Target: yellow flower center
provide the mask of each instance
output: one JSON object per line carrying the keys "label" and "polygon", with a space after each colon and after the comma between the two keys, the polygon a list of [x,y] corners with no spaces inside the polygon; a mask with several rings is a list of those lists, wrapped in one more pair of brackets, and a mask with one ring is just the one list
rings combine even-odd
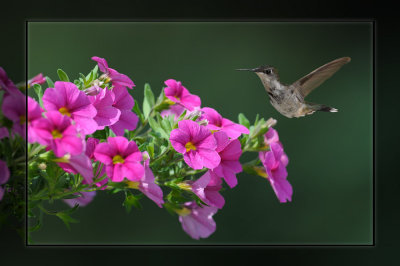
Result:
{"label": "yellow flower center", "polygon": [[167,98],[164,102],[169,105],[173,105],[176,103],[171,100]]}
{"label": "yellow flower center", "polygon": [[264,168],[262,167],[256,167],[256,166],[253,168],[257,174],[258,175],[265,178],[268,178],[268,176]]}
{"label": "yellow flower center", "polygon": [[177,183],[177,186],[182,189],[184,190],[191,191],[192,189],[192,187],[188,184],[184,182],[179,182],[181,183]]}
{"label": "yellow flower center", "polygon": [[175,209],[175,211],[178,215],[182,216],[186,216],[190,214],[191,212],[191,210],[185,207],[181,208],[183,209]]}
{"label": "yellow flower center", "polygon": [[104,82],[105,83],[109,83],[111,80],[111,78],[109,77],[107,77]]}
{"label": "yellow flower center", "polygon": [[124,163],[124,161],[123,157],[119,155],[115,155],[113,158],[113,164]]}
{"label": "yellow flower center", "polygon": [[55,129],[55,131],[54,129],[51,133],[54,139],[62,138],[62,133]]}
{"label": "yellow flower center", "polygon": [[176,96],[173,97],[176,98],[179,102],[180,100],[180,98]]}
{"label": "yellow flower center", "polygon": [[190,152],[188,151],[193,150],[195,151],[196,149],[195,145],[191,142],[187,142],[185,146],[186,150],[186,152]]}
{"label": "yellow flower center", "polygon": [[214,133],[220,131],[218,130],[210,130],[213,135]]}
{"label": "yellow flower center", "polygon": [[70,114],[68,109],[65,107],[61,107],[59,110],[59,112],[63,115],[67,115],[69,117],[72,115]]}
{"label": "yellow flower center", "polygon": [[25,123],[26,121],[26,116],[25,115],[21,115],[20,118],[20,123],[21,125]]}
{"label": "yellow flower center", "polygon": [[135,181],[128,181],[126,182],[129,188],[135,189],[139,189],[139,182]]}
{"label": "yellow flower center", "polygon": [[71,155],[69,154],[67,154],[62,157],[57,158],[53,160],[54,162],[69,163],[70,163],[70,161]]}

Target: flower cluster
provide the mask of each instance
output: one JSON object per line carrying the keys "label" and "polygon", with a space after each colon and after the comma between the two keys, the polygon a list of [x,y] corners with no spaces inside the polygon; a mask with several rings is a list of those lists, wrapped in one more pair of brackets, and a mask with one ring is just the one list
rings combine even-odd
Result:
{"label": "flower cluster", "polygon": [[[28,102],[28,118],[24,117],[24,102],[20,101],[25,96],[4,77],[4,73],[0,71],[0,88],[6,88],[8,96],[3,101],[3,111],[11,123],[11,134],[18,134],[24,138],[25,127],[28,132],[28,211],[32,214],[30,220],[38,220],[37,225],[41,225],[40,216],[34,216],[33,209],[38,208],[40,212],[56,215],[67,225],[75,220],[68,215],[79,206],[83,207],[95,199],[96,193],[106,190],[112,194],[121,192],[125,194],[124,205],[129,212],[132,207],[141,208],[140,200],[144,195],[158,206],[178,216],[183,229],[193,239],[207,238],[217,229],[213,216],[226,205],[222,192],[225,185],[231,189],[238,185],[237,175],[243,171],[267,177],[281,202],[291,199],[292,191],[287,179],[286,167],[288,160],[271,121],[257,118],[253,126],[241,113],[238,123],[224,117],[213,108],[201,106],[201,98],[191,93],[180,81],[169,79],[164,82],[165,86],[156,100],[149,84],[145,85],[143,106],[141,110],[130,93],[136,85],[129,77],[110,67],[105,59],[98,57],[91,57],[97,64],[89,74],[71,82],[67,74],[59,68],[57,72],[59,80],[54,82],[41,74],[28,81]],[[61,199],[73,209],[63,211],[48,212],[41,202]],[[244,152],[258,152],[260,158],[244,164],[239,159]],[[1,169],[7,166],[0,160],[0,185],[7,182],[9,174]],[[9,133],[0,129],[0,137]],[[260,162],[265,168],[260,172]]]}

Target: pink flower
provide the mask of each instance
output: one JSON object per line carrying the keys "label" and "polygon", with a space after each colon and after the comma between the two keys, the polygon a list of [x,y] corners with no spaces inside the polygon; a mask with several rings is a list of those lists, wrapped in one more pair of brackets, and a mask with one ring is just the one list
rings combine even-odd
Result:
{"label": "pink flower", "polygon": [[93,170],[92,163],[88,156],[84,153],[82,153],[78,155],[72,155],[68,154],[64,156],[61,158],[56,159],[58,165],[65,171],[69,173],[77,174],[81,174],[84,178],[84,179],[87,184],[91,184],[93,181]]}
{"label": "pink flower", "polygon": [[220,161],[220,157],[216,151],[217,143],[213,135],[206,127],[202,126],[191,120],[183,120],[178,122],[178,128],[171,131],[170,140],[173,147],[176,151],[182,154],[186,163],[193,169],[201,169],[204,167],[212,169],[219,165]]}
{"label": "pink flower", "polygon": [[33,126],[32,127],[32,122],[40,118],[42,118],[42,113],[43,111],[39,104],[32,98],[28,96],[28,119],[27,123],[28,129],[28,142],[32,143],[37,142],[38,142],[37,139],[41,137],[36,134],[36,133]]}
{"label": "pink flower", "polygon": [[[133,182],[131,181],[128,183],[130,188],[133,188],[138,189],[150,199],[156,203],[160,208],[162,208],[162,204],[164,204],[163,195],[163,193],[160,187],[155,183],[155,179],[154,175],[149,166],[149,159],[147,159],[144,163],[144,167],[145,171],[144,175],[140,180],[140,181]],[[149,158],[147,152],[144,152],[144,154],[147,154],[146,158]]]}
{"label": "pink flower", "polygon": [[0,140],[4,138],[9,137],[9,132],[7,128],[5,127],[0,127]]}
{"label": "pink flower", "polygon": [[[9,180],[10,174],[9,170],[5,161],[1,160],[0,161],[0,185],[4,184]],[[2,200],[4,193],[4,189],[0,186],[0,201]]]}
{"label": "pink flower", "polygon": [[114,124],[120,119],[121,111],[113,106],[115,98],[115,96],[113,92],[106,88],[104,89],[100,89],[100,93],[95,96],[89,96],[90,101],[97,110],[97,114],[94,118],[98,125],[97,130],[101,130],[105,128],[105,126],[109,126]]}
{"label": "pink flower", "polygon": [[[88,156],[89,159],[96,161],[95,157],[94,156],[94,152],[96,147],[100,142],[101,141],[95,138],[90,137],[87,139],[86,146],[85,155]],[[106,172],[105,169],[104,164],[100,163],[100,164],[95,175],[98,177],[102,177]],[[96,186],[100,187],[102,186],[108,182],[108,178],[107,177],[105,178],[99,182],[96,183]],[[102,188],[102,190],[106,189],[107,185]]]}
{"label": "pink flower", "polygon": [[108,67],[107,61],[103,58],[97,57],[95,56],[91,58],[91,59],[97,62],[98,62],[98,66],[101,72],[102,72],[107,76],[105,77],[110,79],[113,86],[116,87],[127,87],[131,89],[136,85],[133,82],[128,76],[124,75],[113,69]]}
{"label": "pink flower", "polygon": [[85,153],[89,158],[90,159],[94,159],[94,152],[96,147],[100,142],[100,140],[95,138],[89,137],[86,142],[86,148]]}
{"label": "pink flower", "polygon": [[[71,207],[73,207],[77,204],[80,206],[78,207],[83,207],[87,205],[92,201],[96,194],[96,191],[92,191],[90,192],[80,192],[81,196],[76,198],[70,199],[63,199],[63,201]],[[73,195],[79,195],[79,193],[75,194]]]}
{"label": "pink flower", "polygon": [[201,102],[200,98],[196,95],[190,94],[188,90],[183,86],[182,85],[180,81],[177,82],[177,81],[173,79],[169,79],[164,82],[167,86],[164,90],[166,97],[173,102],[180,104],[186,108],[190,111],[191,111],[195,108],[201,106]]}
{"label": "pink flower", "polygon": [[208,120],[208,125],[207,127],[214,132],[219,131],[223,131],[227,134],[229,138],[233,139],[237,139],[242,134],[249,134],[249,130],[244,126],[233,122],[232,121],[222,117],[215,109],[207,107],[205,107],[200,110],[204,113],[203,114],[200,120],[204,120],[204,119]]}
{"label": "pink flower", "polygon": [[212,217],[217,211],[217,207],[210,207],[206,206],[200,207],[194,202],[189,202],[185,203],[183,211],[180,211],[179,221],[181,222],[183,230],[191,237],[194,239],[205,238],[209,237],[216,229],[216,224]]}
{"label": "pink flower", "polygon": [[67,116],[65,116],[56,111],[51,111],[46,113],[47,119],[43,118],[39,118],[32,123],[33,132],[41,137],[36,140],[42,145],[49,146],[57,157],[61,157],[68,153],[72,155],[78,155],[82,153],[84,148],[83,139],[78,136],[78,132],[75,126],[71,124],[71,119]]}
{"label": "pink flower", "polygon": [[197,180],[191,184],[192,191],[205,203],[210,206],[214,206],[220,209],[224,206],[225,202],[224,197],[218,192],[222,188],[221,184],[222,180],[216,176],[213,172],[209,170],[202,176]]}
{"label": "pink flower", "polygon": [[134,99],[125,88],[121,87],[114,87],[113,91],[115,98],[114,102],[112,106],[120,110],[121,114],[118,121],[110,126],[110,129],[118,136],[123,136],[125,129],[132,131],[136,129],[139,120],[137,115],[131,111],[134,105]]}
{"label": "pink flower", "polygon": [[96,109],[91,103],[88,97],[84,92],[79,90],[74,83],[57,81],[55,84],[55,88],[49,88],[44,92],[43,99],[43,105],[47,111],[57,111],[64,115],[69,117],[75,121],[78,127],[85,135],[90,134],[96,131],[98,126],[94,118],[97,113]]}
{"label": "pink flower", "polygon": [[2,67],[0,67],[0,91],[3,90],[7,93],[12,93],[16,91],[19,91],[17,87],[15,85],[8,77],[6,73]]}
{"label": "pink flower", "polygon": [[288,163],[288,158],[283,149],[283,145],[279,142],[279,138],[276,131],[271,127],[267,133],[266,132],[265,138],[270,147],[270,150],[266,152],[260,152],[259,157],[265,168],[266,169],[267,177],[274,191],[280,202],[285,203],[283,202],[291,201],[291,199],[293,192],[292,186],[290,184],[287,180],[287,172],[286,167]]}
{"label": "pink flower", "polygon": [[216,150],[221,158],[221,162],[217,167],[212,170],[218,177],[222,177],[226,182],[231,189],[237,185],[237,181],[236,174],[242,172],[242,167],[239,161],[239,159],[242,153],[240,141],[237,139],[229,140],[228,136],[224,131],[214,133],[214,136],[217,141],[218,146]]}
{"label": "pink flower", "polygon": [[113,182],[121,182],[126,178],[132,181],[139,181],[143,177],[144,173],[144,167],[139,163],[142,159],[142,155],[134,141],[129,142],[125,137],[110,137],[107,139],[108,143],[101,143],[96,146],[94,153],[95,158],[106,165],[106,170],[108,177],[110,177]]}
{"label": "pink flower", "polygon": [[175,120],[182,114],[184,110],[186,110],[182,105],[178,104],[174,104],[169,107],[169,109],[164,110],[161,112],[161,116],[163,117],[167,116],[172,115],[175,117]]}
{"label": "pink flower", "polygon": [[35,84],[42,84],[46,82],[46,78],[44,77],[42,73],[41,73],[37,75],[36,76],[29,80],[28,81],[28,88],[34,85]]}
{"label": "pink flower", "polygon": [[13,131],[21,136],[25,139],[26,131],[26,97],[23,93],[17,90],[5,95],[3,99],[2,110],[3,114],[9,119],[13,122]]}

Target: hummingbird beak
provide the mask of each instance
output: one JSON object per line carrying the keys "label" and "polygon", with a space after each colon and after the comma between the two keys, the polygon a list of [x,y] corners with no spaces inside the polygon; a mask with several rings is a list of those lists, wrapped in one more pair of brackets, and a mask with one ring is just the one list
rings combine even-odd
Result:
{"label": "hummingbird beak", "polygon": [[258,69],[256,68],[252,69],[235,69],[238,71],[246,71],[257,72]]}

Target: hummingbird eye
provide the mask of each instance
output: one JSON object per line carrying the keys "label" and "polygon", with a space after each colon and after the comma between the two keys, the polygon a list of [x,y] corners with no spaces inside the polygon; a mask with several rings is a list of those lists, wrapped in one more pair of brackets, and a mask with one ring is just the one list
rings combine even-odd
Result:
{"label": "hummingbird eye", "polygon": [[272,73],[271,69],[266,69],[264,72],[265,74],[270,75]]}

